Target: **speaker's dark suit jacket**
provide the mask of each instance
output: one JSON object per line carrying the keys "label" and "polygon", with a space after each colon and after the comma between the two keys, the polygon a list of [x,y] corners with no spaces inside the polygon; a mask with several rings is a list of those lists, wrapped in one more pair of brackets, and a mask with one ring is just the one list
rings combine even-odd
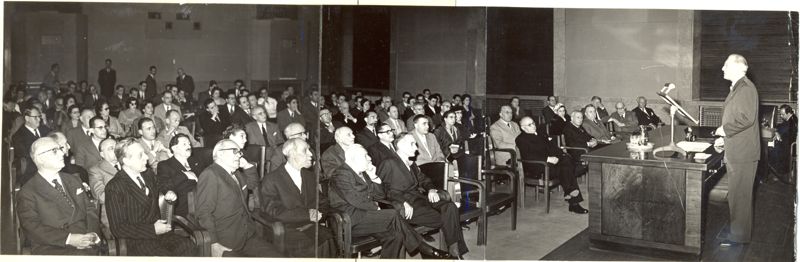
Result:
{"label": "speaker's dark suit jacket", "polygon": [[78,126],[68,131],[65,135],[73,153],[75,158],[75,164],[86,168],[94,166],[101,161],[99,149],[95,146],[90,137],[84,133],[82,127]]}
{"label": "speaker's dark suit jacket", "polygon": [[[199,176],[196,193],[196,209],[195,213],[201,226],[209,231],[210,243],[218,243],[234,250],[239,250],[243,248],[248,239],[256,237],[257,225],[252,219],[245,199],[248,187],[244,175],[239,171],[234,172],[235,179],[223,168],[219,164],[214,163],[203,171]],[[243,171],[255,174],[257,169],[254,167]],[[251,189],[258,190],[256,187]]]}
{"label": "speaker's dark suit jacket", "polygon": [[155,231],[154,224],[157,220],[162,219],[159,204],[158,182],[153,172],[149,169],[141,173],[145,186],[150,189],[148,195],[140,188],[137,182],[131,179],[124,169],[119,171],[106,185],[105,200],[110,229],[114,237],[129,239],[127,243],[129,255],[136,256],[187,256],[193,253],[193,245],[190,239],[179,236],[171,232],[157,235]]}
{"label": "speaker's dark suit jacket", "polygon": [[60,178],[63,187],[74,207],[65,202],[60,192],[40,175],[36,175],[20,189],[18,196],[17,211],[19,216],[19,220],[27,238],[31,240],[32,247],[31,253],[35,255],[43,254],[52,255],[76,255],[80,254],[87,255],[96,254],[96,250],[79,250],[66,244],[67,237],[71,233],[82,234],[94,232],[100,235],[98,214],[95,206],[84,191],[80,181],[76,176],[60,173]]}
{"label": "speaker's dark suit jacket", "polygon": [[[158,170],[157,174],[159,182],[159,192],[164,193],[168,191],[172,191],[176,194],[178,198],[175,204],[174,211],[176,215],[186,216],[189,212],[187,199],[188,193],[195,190],[197,183],[197,181],[188,178],[184,173],[187,170],[174,156],[159,163],[157,168]],[[199,165],[193,158],[189,158],[187,162],[192,172],[199,176],[200,172]]]}
{"label": "speaker's dark suit jacket", "polygon": [[386,159],[386,160],[379,165],[376,172],[381,179],[388,199],[399,202],[408,202],[412,207],[429,206],[427,198],[427,192],[431,189],[436,189],[434,185],[428,177],[420,171],[416,164],[412,164],[408,169],[399,157]]}

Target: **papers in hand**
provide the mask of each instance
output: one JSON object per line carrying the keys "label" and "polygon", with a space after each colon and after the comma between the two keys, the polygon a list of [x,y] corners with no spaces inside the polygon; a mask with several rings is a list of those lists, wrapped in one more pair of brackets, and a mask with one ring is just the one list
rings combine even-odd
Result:
{"label": "papers in hand", "polygon": [[688,152],[702,152],[706,150],[712,144],[705,142],[697,142],[681,141],[676,144],[678,147]]}

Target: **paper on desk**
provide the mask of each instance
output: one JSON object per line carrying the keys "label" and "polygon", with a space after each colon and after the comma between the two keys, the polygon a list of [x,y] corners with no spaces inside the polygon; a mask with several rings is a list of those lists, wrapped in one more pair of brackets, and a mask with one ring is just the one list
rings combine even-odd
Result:
{"label": "paper on desk", "polygon": [[705,142],[696,142],[682,141],[675,144],[679,147],[684,150],[688,152],[702,152],[706,150],[712,144]]}

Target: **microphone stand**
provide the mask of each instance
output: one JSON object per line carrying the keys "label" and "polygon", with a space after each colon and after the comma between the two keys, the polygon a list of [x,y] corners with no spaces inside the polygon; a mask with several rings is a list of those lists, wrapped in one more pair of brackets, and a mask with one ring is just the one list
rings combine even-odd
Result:
{"label": "microphone stand", "polygon": [[[676,106],[672,105],[670,107],[670,117],[671,115],[670,124],[670,142],[668,145],[656,148],[653,152],[654,157],[660,158],[656,153],[663,152],[669,152],[678,153],[682,157],[686,157],[686,151],[677,146],[674,141],[674,133],[675,127],[674,122],[675,114],[678,110]],[[671,158],[670,156],[666,158]]]}

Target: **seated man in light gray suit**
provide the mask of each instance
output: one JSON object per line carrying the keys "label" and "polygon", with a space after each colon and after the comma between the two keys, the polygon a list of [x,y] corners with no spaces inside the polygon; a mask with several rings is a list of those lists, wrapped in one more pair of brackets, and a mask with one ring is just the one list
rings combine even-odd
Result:
{"label": "seated man in light gray suit", "polygon": [[[512,121],[513,115],[511,107],[508,104],[501,107],[500,113],[500,118],[490,126],[490,136],[493,142],[495,148],[502,149],[514,149],[518,158],[520,155],[516,145],[515,139],[521,132],[519,125],[515,122]],[[501,166],[510,166],[509,160],[513,161],[510,154],[506,152],[495,152],[494,159],[495,164]]]}
{"label": "seated man in light gray suit", "polygon": [[413,117],[414,125],[414,129],[412,133],[418,146],[418,154],[416,160],[417,165],[422,165],[433,162],[445,162],[445,158],[443,153],[434,134],[429,132],[429,118],[423,114],[424,115],[417,115]]}
{"label": "seated man in light gray suit", "polygon": [[598,140],[598,142],[606,144],[615,143],[620,141],[616,137],[611,135],[606,125],[602,121],[598,119],[597,114],[596,108],[592,104],[588,104],[583,110],[585,116],[581,126],[587,133]]}
{"label": "seated man in light gray suit", "polygon": [[[105,205],[105,186],[114,176],[120,169],[120,167],[115,154],[114,149],[117,143],[115,139],[111,138],[106,138],[100,142],[99,147],[102,160],[97,164],[89,169],[89,183],[96,197],[100,204]],[[107,215],[105,208],[101,208],[101,221],[107,229],[109,225]]]}

